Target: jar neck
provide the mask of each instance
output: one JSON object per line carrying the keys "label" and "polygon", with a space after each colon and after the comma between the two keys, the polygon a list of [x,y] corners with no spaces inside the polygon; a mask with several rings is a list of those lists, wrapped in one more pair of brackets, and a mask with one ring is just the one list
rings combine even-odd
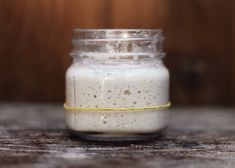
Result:
{"label": "jar neck", "polygon": [[148,30],[142,29],[138,30],[132,29],[112,29],[114,30],[108,29],[78,29],[74,31],[73,45],[73,49],[70,55],[75,59],[87,62],[91,61],[104,62],[140,62],[150,60],[158,59],[162,59],[165,55],[163,51],[163,38],[162,34],[160,29],[152,30]]}

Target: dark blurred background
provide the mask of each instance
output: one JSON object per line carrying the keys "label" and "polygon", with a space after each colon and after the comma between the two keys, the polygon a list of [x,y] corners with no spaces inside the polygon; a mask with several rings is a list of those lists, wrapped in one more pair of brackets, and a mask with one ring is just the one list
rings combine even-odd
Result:
{"label": "dark blurred background", "polygon": [[64,100],[64,80],[65,72],[71,61],[69,54],[71,47],[72,30],[77,27],[84,28],[160,28],[164,30],[164,34],[166,38],[165,45],[165,50],[167,54],[165,61],[171,73],[171,101],[176,105],[213,105],[232,106],[235,102],[235,1],[231,0],[0,0],[0,101],[41,102],[55,102],[62,103]]}

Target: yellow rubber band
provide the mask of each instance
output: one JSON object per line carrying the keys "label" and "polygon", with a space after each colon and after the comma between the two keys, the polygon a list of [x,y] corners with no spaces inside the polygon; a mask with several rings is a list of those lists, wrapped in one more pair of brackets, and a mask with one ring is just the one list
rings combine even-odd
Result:
{"label": "yellow rubber band", "polygon": [[94,111],[108,110],[111,111],[120,111],[135,110],[140,110],[155,109],[163,109],[167,108],[171,106],[171,103],[169,102],[166,104],[154,106],[140,107],[136,107],[120,108],[101,108],[103,107],[99,108],[92,108],[76,107],[71,107],[66,105],[66,102],[64,105],[64,109],[69,110],[79,110]]}

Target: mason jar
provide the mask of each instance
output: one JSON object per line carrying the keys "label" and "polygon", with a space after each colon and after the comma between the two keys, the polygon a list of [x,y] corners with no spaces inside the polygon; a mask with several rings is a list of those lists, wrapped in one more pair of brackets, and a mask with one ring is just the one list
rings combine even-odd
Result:
{"label": "mason jar", "polygon": [[170,106],[169,97],[169,73],[163,62],[165,54],[162,47],[163,39],[162,31],[158,29],[151,30],[147,29],[74,29],[74,37],[72,41],[73,47],[71,54],[73,61],[66,74],[66,101],[64,105],[66,112],[66,124],[71,133],[83,139],[101,141],[134,141],[151,139],[159,135],[167,125],[169,116],[169,112],[167,108]]}

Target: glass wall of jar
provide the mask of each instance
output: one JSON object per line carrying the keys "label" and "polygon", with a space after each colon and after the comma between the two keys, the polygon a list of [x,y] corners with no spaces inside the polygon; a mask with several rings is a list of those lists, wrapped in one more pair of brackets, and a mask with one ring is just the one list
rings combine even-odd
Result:
{"label": "glass wall of jar", "polygon": [[81,138],[85,139],[103,141],[127,141],[146,140],[156,137],[166,126],[168,122],[169,113],[167,108],[170,106],[169,99],[169,73],[163,62],[164,53],[162,48],[163,38],[161,30],[137,29],[75,29],[73,41],[73,49],[70,55],[72,56],[73,62],[66,72],[66,100],[65,104],[66,114],[66,123],[69,130],[74,134]]}

